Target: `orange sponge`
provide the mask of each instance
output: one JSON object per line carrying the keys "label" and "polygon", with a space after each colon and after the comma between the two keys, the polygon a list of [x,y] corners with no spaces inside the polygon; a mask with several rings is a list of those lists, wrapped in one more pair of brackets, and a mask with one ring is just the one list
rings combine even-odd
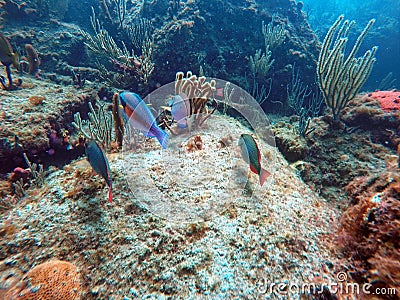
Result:
{"label": "orange sponge", "polygon": [[6,294],[5,299],[34,300],[46,300],[50,299],[55,300],[79,300],[81,297],[81,290],[78,272],[76,266],[66,261],[54,260],[39,265],[30,270],[22,279],[20,283],[13,288]]}

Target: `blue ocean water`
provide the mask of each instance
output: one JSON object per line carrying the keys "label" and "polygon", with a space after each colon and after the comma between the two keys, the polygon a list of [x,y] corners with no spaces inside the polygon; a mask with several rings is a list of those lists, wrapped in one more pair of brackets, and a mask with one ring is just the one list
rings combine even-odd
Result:
{"label": "blue ocean water", "polygon": [[380,0],[356,0],[352,1],[340,0],[328,0],[324,1],[314,0],[304,0],[304,10],[307,15],[307,18],[312,28],[322,41],[327,31],[339,15],[344,15],[346,19],[356,21],[353,37],[358,35],[370,19],[376,19],[375,23],[365,39],[360,49],[359,54],[363,53],[374,46],[379,46],[376,56],[377,60],[370,77],[364,86],[363,91],[377,90],[382,79],[390,73],[393,73],[392,78],[397,80],[389,87],[400,88],[400,1],[396,0],[378,1]]}

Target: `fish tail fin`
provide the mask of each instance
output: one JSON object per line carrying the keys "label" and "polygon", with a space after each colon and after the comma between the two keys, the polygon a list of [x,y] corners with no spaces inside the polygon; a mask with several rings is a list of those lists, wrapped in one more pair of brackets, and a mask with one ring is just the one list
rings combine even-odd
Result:
{"label": "fish tail fin", "polygon": [[169,136],[165,131],[160,128],[159,127],[159,131],[156,136],[157,139],[161,145],[163,149],[166,149],[168,145],[169,137]]}
{"label": "fish tail fin", "polygon": [[109,185],[108,198],[110,203],[112,203],[112,185],[111,181]]}
{"label": "fish tail fin", "polygon": [[266,170],[262,168],[261,168],[259,176],[260,185],[263,186],[263,185],[265,181],[271,174],[271,173]]}
{"label": "fish tail fin", "polygon": [[250,165],[250,169],[253,173],[258,174],[257,170],[251,163]]}

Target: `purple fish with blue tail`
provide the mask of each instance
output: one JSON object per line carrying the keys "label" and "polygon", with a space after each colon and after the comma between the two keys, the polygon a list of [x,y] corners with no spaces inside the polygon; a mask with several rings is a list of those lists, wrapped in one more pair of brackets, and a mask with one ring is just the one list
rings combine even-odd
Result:
{"label": "purple fish with blue tail", "polygon": [[181,94],[173,96],[168,102],[168,106],[172,107],[171,108],[171,114],[174,120],[176,121],[179,128],[186,128],[187,126],[187,119],[190,115],[191,108],[190,106],[190,102],[188,96],[182,93]]}
{"label": "purple fish with blue tail", "polygon": [[155,118],[146,104],[139,95],[131,92],[123,92],[119,94],[119,99],[121,104],[123,108],[124,113],[128,116],[130,124],[136,129],[142,131],[145,136],[152,138],[156,138],[164,149],[167,148],[169,135],[165,131],[158,126]]}
{"label": "purple fish with blue tail", "polygon": [[255,173],[259,175],[259,182],[262,187],[265,181],[271,174],[266,170],[261,167],[261,156],[260,151],[256,142],[252,136],[248,134],[242,134],[239,139],[238,143],[239,147],[240,145],[242,158],[250,165],[250,170]]}
{"label": "purple fish with blue tail", "polygon": [[87,158],[94,171],[98,174],[104,178],[109,188],[108,195],[109,202],[112,203],[112,175],[110,170],[109,163],[104,151],[100,145],[94,140],[88,140],[85,145],[85,150]]}

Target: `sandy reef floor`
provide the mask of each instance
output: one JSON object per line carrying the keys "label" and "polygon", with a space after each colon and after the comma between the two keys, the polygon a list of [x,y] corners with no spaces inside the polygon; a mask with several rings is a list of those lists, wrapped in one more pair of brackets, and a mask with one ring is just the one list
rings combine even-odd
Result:
{"label": "sandy reef floor", "polygon": [[[53,258],[70,261],[79,267],[83,286],[83,299],[163,299],[170,296],[175,299],[280,298],[267,290],[269,283],[282,283],[300,284],[310,282],[321,283],[335,280],[334,273],[339,266],[330,246],[332,235],[337,227],[338,211],[329,206],[302,182],[276,149],[260,142],[263,153],[263,165],[268,169],[274,168],[274,172],[263,188],[259,187],[257,175],[251,174],[248,184],[246,165],[238,156],[236,137],[228,147],[219,148],[218,141],[225,136],[236,136],[249,131],[235,120],[219,117],[209,121],[203,136],[203,149],[190,152],[184,146],[190,135],[177,137],[171,141],[171,150],[161,151],[156,141],[146,141],[147,145],[137,153],[127,152],[108,155],[114,178],[114,203],[107,202],[107,187],[101,178],[93,173],[84,157],[50,174],[41,188],[28,190],[28,194],[13,209],[1,217],[2,237],[0,245],[0,278],[11,274],[16,277],[28,271],[33,266]],[[269,166],[265,156],[274,157],[274,166]],[[151,212],[158,205],[165,205],[156,215]],[[300,293],[294,292],[289,298],[298,298]],[[153,201],[160,201],[153,207],[149,206]],[[191,183],[198,189],[190,190]]]}

